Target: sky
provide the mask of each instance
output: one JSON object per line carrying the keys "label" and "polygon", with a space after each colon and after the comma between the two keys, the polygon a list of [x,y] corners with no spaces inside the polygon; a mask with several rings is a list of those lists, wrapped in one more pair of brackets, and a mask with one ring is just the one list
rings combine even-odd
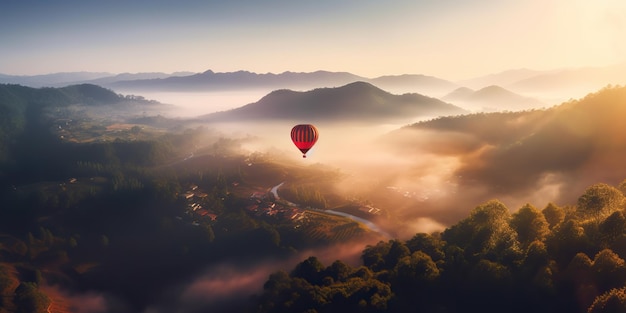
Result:
{"label": "sky", "polygon": [[307,72],[322,70],[347,72],[372,78],[384,75],[423,74],[453,80],[465,79],[511,69],[526,68],[537,70],[548,70],[569,67],[604,66],[626,62],[626,2],[619,0],[465,0],[322,0],[312,1],[256,0],[210,1],[179,0],[94,1],[80,0],[3,0],[0,4],[0,74],[29,75],[80,71],[117,73],[203,71],[226,72],[245,70],[258,73]]}

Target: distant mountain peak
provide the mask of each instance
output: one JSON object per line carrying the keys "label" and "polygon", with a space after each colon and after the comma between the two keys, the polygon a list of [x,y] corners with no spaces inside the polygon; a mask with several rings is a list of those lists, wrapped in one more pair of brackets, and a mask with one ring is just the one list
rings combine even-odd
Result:
{"label": "distant mountain peak", "polygon": [[543,107],[544,103],[536,99],[520,95],[504,88],[498,85],[490,85],[475,91],[469,88],[463,87],[457,89],[443,97],[441,99],[457,104],[462,107],[479,111],[492,111],[515,110],[521,110],[533,108]]}
{"label": "distant mountain peak", "polygon": [[338,87],[331,87],[319,88],[307,91],[294,91],[286,89],[275,90],[258,101],[236,109],[210,114],[200,119],[211,121],[235,121],[272,119],[295,120],[305,119],[314,122],[337,121],[348,121],[366,123],[374,121],[387,122],[393,120],[409,120],[419,116],[450,115],[467,113],[463,109],[437,99],[417,94],[394,95],[365,81],[357,81]]}

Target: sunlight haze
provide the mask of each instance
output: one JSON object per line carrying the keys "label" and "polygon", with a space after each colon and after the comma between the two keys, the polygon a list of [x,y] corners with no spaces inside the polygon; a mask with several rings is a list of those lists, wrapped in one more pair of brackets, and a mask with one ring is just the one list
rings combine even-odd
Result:
{"label": "sunlight haze", "polygon": [[13,1],[0,3],[0,38],[5,44],[0,50],[0,74],[29,75],[76,71],[105,72],[168,72],[185,71],[202,72],[210,69],[217,72],[244,70],[260,73],[309,72],[318,70],[345,71],[368,77],[410,73],[430,75],[450,79],[464,79],[515,68],[546,70],[567,67],[602,66],[624,62],[626,47],[622,39],[626,26],[626,4],[619,1],[501,1],[485,0],[460,3],[453,1],[337,1],[295,2],[274,0],[264,2],[242,1],[223,3],[219,1],[187,1],[172,3],[165,1],[127,3],[122,1],[95,3],[72,1],[45,3],[29,1]]}

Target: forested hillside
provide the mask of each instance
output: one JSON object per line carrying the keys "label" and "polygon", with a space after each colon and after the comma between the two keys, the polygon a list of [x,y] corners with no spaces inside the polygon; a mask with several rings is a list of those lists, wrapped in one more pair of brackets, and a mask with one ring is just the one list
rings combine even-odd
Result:
{"label": "forested hillside", "polygon": [[623,312],[626,302],[626,253],[625,182],[616,187],[601,183],[590,186],[574,205],[562,207],[549,202],[542,210],[528,203],[511,214],[510,209],[496,199],[478,206],[464,219],[440,233],[419,233],[409,240],[391,240],[367,247],[362,253],[362,266],[352,267],[339,260],[329,264],[322,264],[314,255],[303,261],[289,272],[281,271],[272,274],[264,286],[264,293],[258,297],[254,312],[591,312]]}
{"label": "forested hillside", "polygon": [[[125,120],[116,115],[128,106],[137,105],[144,109],[154,103],[132,96],[121,96],[93,85],[37,89],[2,84],[2,108],[10,114],[2,115],[4,161],[0,166],[0,312],[142,312],[150,308],[175,306],[186,285],[202,279],[204,272],[219,264],[235,260],[286,259],[302,250],[360,240],[379,240],[377,234],[348,219],[319,213],[310,214],[276,201],[262,192],[286,179],[305,176],[311,171],[331,179],[335,173],[278,163],[262,153],[242,153],[240,146],[247,138],[228,138],[204,127],[168,129],[150,125],[172,124],[162,117],[138,117],[128,114]],[[228,304],[226,311],[242,307],[241,295],[234,293],[210,303],[214,312],[219,312],[218,305]],[[310,196],[303,194],[293,199],[309,202]],[[85,110],[87,106],[103,107],[99,111]],[[100,301],[82,301],[94,294]],[[315,199],[325,203],[324,198],[317,193]],[[256,198],[250,194],[262,194]]]}
{"label": "forested hillside", "polygon": [[[618,184],[626,175],[626,168],[622,165],[626,155],[626,124],[622,121],[626,113],[626,87],[613,87],[609,86],[578,100],[572,100],[548,109],[517,112],[483,113],[439,118],[407,126],[386,135],[378,143],[400,154],[420,158],[430,153],[442,158],[454,158],[459,165],[451,176],[465,196],[471,195],[470,203],[480,203],[492,198],[505,198],[538,199],[563,203],[572,203],[587,186],[599,182]],[[467,190],[474,190],[473,194]]]}
{"label": "forested hillside", "polygon": [[123,104],[128,106],[139,103],[146,105],[155,103],[131,96],[123,96],[98,86],[88,84],[68,86],[61,88],[33,88],[15,85],[0,84],[0,179],[7,166],[12,166],[6,163],[9,158],[16,159],[23,157],[19,151],[25,144],[36,146],[50,141],[59,140],[50,134],[51,121],[46,119],[46,113],[50,110],[65,108],[74,105],[93,107],[108,105]]}

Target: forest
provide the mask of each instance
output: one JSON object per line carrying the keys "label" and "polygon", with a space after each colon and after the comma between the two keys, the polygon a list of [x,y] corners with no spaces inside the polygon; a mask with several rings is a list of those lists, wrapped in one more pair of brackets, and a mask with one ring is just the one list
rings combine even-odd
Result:
{"label": "forest", "polygon": [[[482,202],[458,201],[454,204],[464,215],[441,231],[415,234],[408,238],[383,238],[354,221],[310,209],[299,222],[253,212],[252,207],[298,204],[319,209],[347,208],[358,212],[359,205],[344,200],[332,186],[345,177],[337,169],[319,164],[307,166],[290,164],[270,153],[243,153],[241,147],[249,138],[232,138],[202,126],[180,127],[180,123],[161,117],[133,117],[123,121],[114,115],[98,119],[84,108],[138,107],[140,111],[155,104],[133,96],[122,96],[93,85],[35,89],[14,85],[0,85],[0,274],[0,312],[146,312],[152,309],[158,312],[407,312],[626,312],[626,180],[616,183],[601,180],[587,185],[571,203],[555,201],[539,206],[529,203],[513,208],[496,198]],[[464,129],[468,123],[478,136],[498,147],[492,159],[506,165],[504,157],[515,153],[531,160],[537,156],[522,149],[541,150],[537,140],[565,133],[574,119],[598,111],[610,124],[591,119],[587,128],[594,131],[574,139],[605,136],[620,119],[609,114],[626,92],[624,88],[608,88],[579,101],[543,111],[496,113],[437,119],[406,128]],[[209,304],[184,299],[187,291],[209,269],[238,265],[249,270],[262,263],[287,264],[261,273],[262,290],[240,289]],[[608,151],[621,151],[622,143],[603,137],[593,148],[566,150],[595,156]],[[267,194],[270,188],[286,181],[280,195],[288,202],[271,199],[254,199],[251,194]],[[339,254],[341,244],[359,247],[357,263],[343,260]],[[77,297],[96,294],[102,302],[88,309]],[[398,213],[390,207],[383,207],[382,219]],[[213,287],[200,295],[221,294]],[[541,137],[528,135],[530,124]],[[568,168],[551,161],[556,169]],[[111,125],[127,127],[120,132]],[[604,172],[617,162],[608,162]],[[294,263],[280,263],[298,257]],[[589,141],[575,141],[584,146]]]}
{"label": "forest", "polygon": [[264,292],[256,298],[256,305],[252,312],[514,312],[624,312],[626,308],[626,264],[622,256],[626,255],[626,219],[624,213],[626,181],[616,187],[601,183],[591,185],[573,206],[561,206],[549,203],[541,210],[529,203],[512,213],[501,201],[492,200],[475,207],[466,218],[440,233],[419,233],[408,240],[394,239],[367,246],[361,253],[362,266],[353,267],[339,260],[325,265],[312,255],[289,271],[274,272],[264,285]]}
{"label": "forest", "polygon": [[[140,312],[152,305],[159,305],[163,294],[188,283],[213,264],[252,258],[285,258],[305,249],[334,242],[342,242],[373,237],[372,233],[345,219],[310,216],[297,228],[288,220],[255,217],[244,209],[250,204],[250,193],[260,188],[268,188],[285,178],[286,167],[277,164],[262,154],[249,155],[238,152],[241,139],[227,138],[203,127],[185,128],[175,131],[155,131],[142,140],[124,139],[77,142],[58,137],[59,112],[70,105],[79,103],[83,106],[101,106],[138,101],[136,97],[120,96],[99,87],[78,86],[55,89],[36,89],[13,85],[0,85],[0,107],[3,111],[1,146],[3,156],[0,165],[0,197],[2,201],[0,212],[0,312],[74,312],[81,305],[65,301],[53,292],[56,288],[72,293],[96,292],[105,295],[107,312]],[[308,169],[289,168],[298,176]],[[183,159],[190,150],[196,154],[192,159]],[[195,211],[200,206],[205,210],[203,215]],[[139,132],[149,132],[143,124]],[[243,305],[230,303],[230,308]]]}

